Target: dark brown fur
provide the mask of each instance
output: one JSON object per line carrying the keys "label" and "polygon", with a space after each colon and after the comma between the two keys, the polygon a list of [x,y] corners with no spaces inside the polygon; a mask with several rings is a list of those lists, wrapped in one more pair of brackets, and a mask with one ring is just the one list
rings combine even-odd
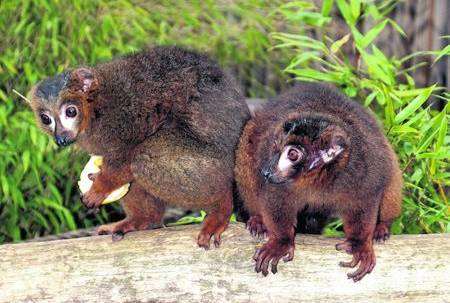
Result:
{"label": "dark brown fur", "polygon": [[208,248],[210,239],[214,234],[216,246],[220,241],[220,235],[227,226],[232,209],[232,197],[234,154],[242,129],[249,116],[248,108],[233,79],[221,70],[217,64],[204,55],[174,47],[157,47],[90,68],[80,68],[43,81],[33,89],[32,107],[38,116],[44,111],[57,113],[61,105],[69,99],[77,106],[82,119],[78,124],[78,134],[62,132],[69,142],[76,141],[77,145],[89,153],[104,156],[104,163],[100,173],[92,177],[94,181],[93,187],[82,199],[88,207],[96,208],[100,206],[102,200],[114,189],[128,182],[132,183],[130,191],[122,201],[127,216],[125,220],[101,227],[98,232],[120,235],[126,232],[138,229],[144,229],[152,223],[160,223],[166,205],[176,205],[189,209],[202,208],[209,213],[197,241],[200,246]]}
{"label": "dark brown fur", "polygon": [[[286,255],[285,261],[293,258],[296,219],[298,211],[317,212],[339,216],[343,219],[346,241],[336,246],[353,255],[353,261],[340,265],[353,267],[360,263],[358,270],[348,276],[357,281],[373,269],[376,261],[371,241],[388,239],[391,222],[400,214],[401,202],[402,178],[396,156],[373,116],[358,104],[349,100],[332,87],[318,84],[302,84],[282,94],[269,102],[246,125],[237,151],[235,172],[238,188],[246,207],[252,216],[249,222],[249,227],[254,234],[267,232],[269,237],[267,243],[255,254],[256,270],[267,276],[269,263],[272,263],[272,271],[276,273],[278,260]],[[346,148],[331,162],[309,171],[300,166],[298,173],[284,183],[274,184],[265,180],[263,173],[270,158],[292,140],[296,140],[309,151],[308,157],[314,154],[319,146],[337,142]],[[286,132],[286,124],[290,121],[306,121],[307,128],[296,127],[296,133]]]}

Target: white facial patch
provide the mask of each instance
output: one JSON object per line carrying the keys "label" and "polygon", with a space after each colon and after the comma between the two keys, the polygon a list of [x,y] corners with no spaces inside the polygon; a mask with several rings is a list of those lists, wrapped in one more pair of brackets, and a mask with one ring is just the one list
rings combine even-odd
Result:
{"label": "white facial patch", "polygon": [[285,147],[281,155],[280,156],[277,167],[279,171],[284,171],[289,169],[292,167],[293,163],[288,157],[288,154],[291,148],[293,148],[293,146],[288,145],[290,146],[285,146]]}
{"label": "white facial patch", "polygon": [[72,131],[76,131],[77,121],[77,117],[68,117],[66,114],[66,112],[67,106],[63,106],[61,109],[60,116],[60,120],[61,124],[64,129]]}
{"label": "white facial patch", "polygon": [[51,132],[55,132],[56,126],[55,119],[53,117],[49,116],[50,120],[51,120],[51,124],[47,126],[53,131]]}

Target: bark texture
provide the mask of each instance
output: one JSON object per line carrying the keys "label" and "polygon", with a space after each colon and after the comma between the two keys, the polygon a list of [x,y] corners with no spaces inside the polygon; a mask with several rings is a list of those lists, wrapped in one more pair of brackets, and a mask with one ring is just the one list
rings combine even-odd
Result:
{"label": "bark texture", "polygon": [[222,247],[208,251],[198,248],[195,240],[200,229],[198,225],[167,228],[128,234],[122,241],[113,243],[110,236],[103,236],[35,243],[11,244],[0,246],[0,302],[387,302],[450,302],[450,234],[394,236],[385,244],[376,245],[377,265],[374,271],[360,282],[354,283],[346,278],[346,270],[337,266],[339,261],[348,261],[351,256],[335,251],[334,246],[339,240],[316,236],[302,235],[296,237],[296,255],[293,262],[280,264],[278,274],[265,277],[254,273],[252,257],[254,250],[261,242],[251,238],[242,224],[232,224],[224,234]]}

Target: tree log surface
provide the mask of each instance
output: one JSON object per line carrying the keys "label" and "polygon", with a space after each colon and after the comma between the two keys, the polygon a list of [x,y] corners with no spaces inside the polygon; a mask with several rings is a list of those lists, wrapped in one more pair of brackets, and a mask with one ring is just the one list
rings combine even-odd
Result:
{"label": "tree log surface", "polygon": [[0,246],[0,302],[387,302],[450,302],[450,234],[414,235],[393,236],[387,243],[375,245],[377,264],[373,272],[357,284],[346,278],[347,270],[338,266],[338,261],[348,261],[350,256],[335,250],[334,246],[340,239],[306,235],[297,235],[294,261],[288,263],[280,262],[278,274],[265,277],[254,272],[252,257],[255,250],[263,242],[252,238],[242,224],[232,224],[224,234],[221,247],[205,251],[197,247],[195,240],[200,229],[199,225],[166,228],[127,234],[123,240],[113,243],[110,236],[103,236],[36,243],[12,244]]}

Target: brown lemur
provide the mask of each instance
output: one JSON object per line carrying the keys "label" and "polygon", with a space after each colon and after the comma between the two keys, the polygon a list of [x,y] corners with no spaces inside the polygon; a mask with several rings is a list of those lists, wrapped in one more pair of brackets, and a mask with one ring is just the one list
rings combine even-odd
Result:
{"label": "brown lemur", "polygon": [[272,273],[276,273],[279,260],[290,261],[294,255],[295,226],[298,212],[317,212],[342,218],[346,240],[336,245],[337,249],[353,255],[352,261],[339,263],[344,267],[360,267],[347,276],[357,282],[373,270],[375,263],[373,240],[385,241],[388,237],[391,224],[401,211],[402,193],[402,174],[395,154],[374,117],[359,104],[350,100],[331,86],[319,84],[300,84],[268,102],[246,125],[237,150],[235,172],[238,189],[246,207],[252,216],[247,224],[253,235],[267,233],[269,239],[254,255],[256,271],[266,275],[270,264]]}
{"label": "brown lemur", "polygon": [[43,130],[53,136],[59,146],[67,146],[74,142],[86,152],[105,157],[99,173],[90,177],[94,181],[91,188],[81,199],[88,208],[98,208],[110,192],[127,183],[131,183],[130,190],[121,203],[127,216],[124,220],[99,227],[98,234],[112,234],[114,238],[119,239],[128,231],[146,229],[150,224],[160,224],[166,205],[176,205],[188,209],[203,209],[208,213],[198,238],[198,245],[208,249],[212,235],[216,246],[220,245],[220,236],[227,226],[232,210],[235,150],[244,125],[249,118],[248,108],[234,80],[212,60],[208,56],[176,47],[156,47],[92,67],[82,67],[67,71],[38,83],[31,91],[31,105]]}

